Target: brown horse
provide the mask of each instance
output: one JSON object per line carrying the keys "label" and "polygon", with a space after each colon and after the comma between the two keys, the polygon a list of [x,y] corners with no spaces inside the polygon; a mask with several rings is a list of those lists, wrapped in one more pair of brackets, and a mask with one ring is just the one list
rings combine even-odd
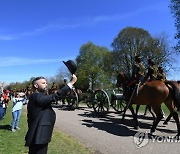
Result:
{"label": "brown horse", "polygon": [[141,85],[138,89],[138,95],[136,92],[133,94],[131,99],[128,99],[131,95],[127,89],[127,85],[132,80],[126,76],[123,72],[120,72],[117,77],[117,86],[122,86],[123,90],[124,90],[124,94],[123,94],[128,103],[129,101],[128,107],[131,111],[134,119],[136,123],[135,128],[138,128],[138,123],[137,116],[134,112],[134,110],[132,106],[132,104],[143,105],[150,105],[152,108],[157,117],[153,123],[152,127],[151,128],[151,133],[155,132],[155,130],[158,124],[163,117],[163,115],[161,111],[161,105],[164,101],[165,106],[166,105],[170,112],[172,114],[177,126],[178,136],[180,135],[180,128],[178,114],[174,108],[174,104],[179,110],[180,108],[180,89],[177,82],[170,81],[164,82],[157,80],[149,82],[147,82]]}

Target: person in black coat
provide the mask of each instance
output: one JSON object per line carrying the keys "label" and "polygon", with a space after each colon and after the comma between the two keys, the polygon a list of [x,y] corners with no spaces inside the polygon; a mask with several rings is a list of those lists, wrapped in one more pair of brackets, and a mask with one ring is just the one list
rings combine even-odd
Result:
{"label": "person in black coat", "polygon": [[77,80],[77,77],[73,74],[70,82],[65,86],[61,89],[59,89],[56,93],[49,95],[47,95],[48,86],[47,83],[46,79],[43,77],[38,77],[33,80],[32,83],[34,90],[33,94],[30,95],[28,104],[27,108],[27,112],[28,130],[25,139],[25,146],[29,146],[29,154],[47,154],[48,144],[51,140],[53,130],[56,117],[55,113],[51,106],[51,103],[58,100],[67,95],[67,94],[72,88],[72,87]]}

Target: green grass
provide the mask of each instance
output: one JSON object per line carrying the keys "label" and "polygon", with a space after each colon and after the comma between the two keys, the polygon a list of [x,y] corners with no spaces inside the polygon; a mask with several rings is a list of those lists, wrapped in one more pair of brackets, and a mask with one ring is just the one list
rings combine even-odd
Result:
{"label": "green grass", "polygon": [[[27,132],[27,125],[26,110],[23,110],[20,120],[19,127],[22,129],[20,130],[15,132],[11,132],[10,127],[12,119],[11,109],[12,107],[12,101],[11,103],[10,101],[9,106],[7,109],[7,113],[4,118],[4,119],[0,121],[0,154],[27,154],[28,152],[28,148],[24,146],[25,142],[24,140],[26,132]],[[48,154],[60,154],[58,153],[65,154],[88,154],[93,153],[93,152],[89,150],[86,146],[78,142],[78,141],[71,137],[55,129],[53,133],[52,139],[49,145],[48,152]]]}
{"label": "green grass", "polygon": [[[163,103],[161,106],[162,109],[166,115],[169,115],[170,112],[169,111],[165,104]],[[139,112],[144,113],[146,106],[147,105],[141,105],[139,111]],[[133,105],[134,110],[136,107],[136,105]],[[148,110],[147,114],[149,112]],[[153,111],[153,110],[152,109],[152,111]]]}

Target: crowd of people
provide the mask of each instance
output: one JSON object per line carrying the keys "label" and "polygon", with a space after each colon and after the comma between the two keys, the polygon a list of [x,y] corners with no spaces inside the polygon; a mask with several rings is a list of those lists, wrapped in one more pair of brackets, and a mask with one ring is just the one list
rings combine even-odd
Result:
{"label": "crowd of people", "polygon": [[1,92],[0,95],[0,119],[1,121],[4,117],[6,113],[6,110],[8,106],[9,101],[10,101],[12,96],[9,90],[3,90],[2,94]]}
{"label": "crowd of people", "polygon": [[25,104],[26,104],[26,98],[25,93],[19,92],[13,92],[9,90],[3,90],[3,93],[0,94],[0,120],[2,120],[6,114],[6,111],[8,107],[9,102],[12,101],[12,116],[11,131],[14,132],[17,130],[15,129],[21,129],[18,127],[19,121],[21,114],[22,105]]}

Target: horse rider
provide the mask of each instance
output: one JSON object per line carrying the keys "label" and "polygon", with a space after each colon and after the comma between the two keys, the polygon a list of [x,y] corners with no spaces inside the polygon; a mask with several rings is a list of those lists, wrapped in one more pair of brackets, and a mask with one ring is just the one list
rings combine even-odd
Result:
{"label": "horse rider", "polygon": [[50,88],[52,93],[55,93],[57,90],[58,89],[56,84],[55,83],[54,81],[52,85],[51,87],[52,88]]}
{"label": "horse rider", "polygon": [[129,96],[131,97],[133,95],[134,91],[138,86],[140,83],[144,81],[145,72],[145,68],[141,61],[141,57],[139,56],[135,56],[135,62],[132,73],[132,78],[133,80],[127,85],[128,89],[128,98]]}
{"label": "horse rider", "polygon": [[158,70],[157,79],[162,81],[166,81],[166,76],[162,67],[160,66],[159,65]]}
{"label": "horse rider", "polygon": [[[67,79],[64,79],[63,82],[62,86],[61,84],[60,87],[61,88],[67,85]],[[62,100],[62,104],[65,105],[66,103],[65,102],[65,98],[60,99]]]}
{"label": "horse rider", "polygon": [[[133,95],[133,91],[137,88],[138,88],[139,84],[144,82],[145,72],[146,74],[145,67],[142,62],[141,59],[143,58],[139,56],[135,56],[135,62],[132,73],[132,77],[135,81],[132,92],[131,91],[131,96]],[[136,108],[136,115],[137,115],[140,105],[137,105]],[[137,90],[138,92],[138,89]]]}
{"label": "horse rider", "polygon": [[144,81],[145,73],[145,66],[143,65],[141,61],[142,57],[139,56],[135,56],[135,63],[133,69],[132,75],[133,79],[134,79],[138,82],[143,82]]}
{"label": "horse rider", "polygon": [[[149,79],[149,81],[159,80],[158,79],[158,68],[155,64],[153,60],[150,58],[148,60],[148,66],[149,64],[148,71],[145,77],[145,81]],[[144,115],[146,115],[146,114],[148,107],[150,111],[150,108],[147,106],[146,106]],[[162,109],[161,108],[162,115],[163,113],[163,118],[165,118],[165,115]]]}
{"label": "horse rider", "polygon": [[157,80],[158,68],[155,64],[153,60],[151,58],[147,60],[149,61],[148,62],[149,68],[148,66],[148,71],[145,77],[145,81],[149,79],[150,81]]}
{"label": "horse rider", "polygon": [[[153,60],[150,58],[148,59],[148,63],[149,67],[148,65],[148,71],[145,77],[145,81],[150,81],[157,80],[158,68],[155,64]],[[146,106],[144,114],[145,116],[147,112],[148,107],[150,111],[150,107],[148,106]]]}
{"label": "horse rider", "polygon": [[67,85],[67,79],[62,80],[64,81],[63,86]]}
{"label": "horse rider", "polygon": [[[56,82],[53,82],[51,87],[50,90],[50,94],[56,93],[58,88],[56,84],[54,83]],[[57,101],[56,99],[55,104],[58,105],[58,100]]]}
{"label": "horse rider", "polygon": [[28,85],[27,86],[25,90],[25,93],[28,100],[29,100],[29,97],[32,92],[32,89],[30,84]]}

